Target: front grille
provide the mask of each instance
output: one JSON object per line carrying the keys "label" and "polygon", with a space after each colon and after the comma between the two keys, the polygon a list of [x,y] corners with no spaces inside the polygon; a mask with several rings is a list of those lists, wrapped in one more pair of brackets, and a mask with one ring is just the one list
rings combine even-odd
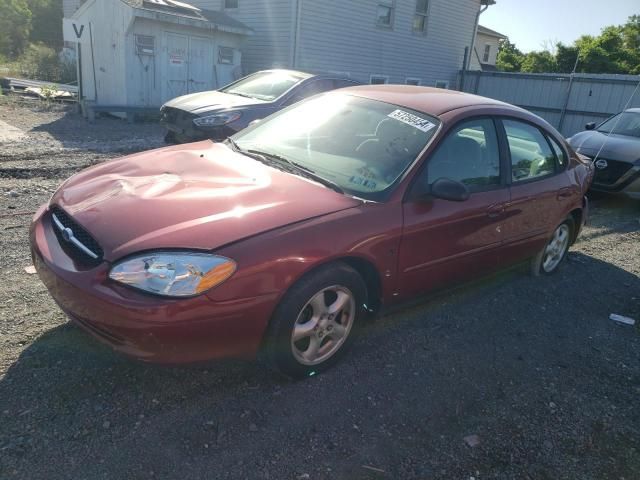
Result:
{"label": "front grille", "polygon": [[605,159],[601,159],[607,161],[607,167],[602,169],[598,168],[594,165],[595,172],[594,183],[602,185],[613,185],[634,166],[630,163]]}
{"label": "front grille", "polygon": [[[55,206],[51,208],[51,221],[52,227],[59,242],[64,251],[73,259],[79,263],[86,266],[96,266],[102,262],[104,253],[102,249],[95,239],[81,226],[76,222],[63,210],[59,207]],[[72,238],[68,237],[71,232]]]}
{"label": "front grille", "polygon": [[193,119],[196,118],[196,115],[181,109],[170,107],[164,107],[161,112],[161,122],[166,124],[177,125],[184,125],[182,124],[190,125]]}
{"label": "front grille", "polygon": [[170,107],[164,107],[161,112],[161,121],[163,122],[170,123],[174,123],[177,118],[179,111],[180,110]]}

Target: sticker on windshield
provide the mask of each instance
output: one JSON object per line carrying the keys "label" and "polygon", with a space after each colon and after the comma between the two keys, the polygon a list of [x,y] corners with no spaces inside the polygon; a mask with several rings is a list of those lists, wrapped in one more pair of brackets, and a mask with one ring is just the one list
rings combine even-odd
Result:
{"label": "sticker on windshield", "polygon": [[392,118],[418,129],[424,132],[428,132],[436,126],[429,121],[420,117],[405,111],[398,109],[388,115],[388,117]]}

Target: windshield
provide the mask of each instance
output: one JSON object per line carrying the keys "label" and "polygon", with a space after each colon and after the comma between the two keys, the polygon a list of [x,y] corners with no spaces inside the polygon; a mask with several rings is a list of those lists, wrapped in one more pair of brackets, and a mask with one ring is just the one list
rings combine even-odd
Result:
{"label": "windshield", "polygon": [[281,96],[299,82],[305,79],[305,76],[289,72],[276,72],[263,72],[252,75],[240,80],[235,83],[222,88],[220,91],[231,94],[239,95],[266,101],[271,101]]}
{"label": "windshield", "polygon": [[345,192],[367,199],[375,200],[394,183],[417,157],[437,130],[438,120],[425,114],[387,103],[336,93],[329,93],[298,104],[234,136],[233,140],[240,149],[264,154],[294,164],[336,185]]}
{"label": "windshield", "polygon": [[598,129],[599,132],[608,134],[610,133],[629,136],[640,137],[640,113],[634,112],[623,112],[602,123]]}

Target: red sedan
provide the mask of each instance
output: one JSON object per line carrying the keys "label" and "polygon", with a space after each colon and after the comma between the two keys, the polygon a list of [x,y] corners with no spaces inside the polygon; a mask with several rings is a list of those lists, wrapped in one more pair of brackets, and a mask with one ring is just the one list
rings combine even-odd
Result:
{"label": "red sedan", "polygon": [[406,86],[362,86],[331,92],[292,106],[239,133],[221,145],[208,141],[136,154],[94,166],[68,179],[35,216],[31,229],[32,254],[39,275],[59,305],[75,323],[119,352],[150,362],[185,363],[230,356],[251,357],[262,351],[273,366],[294,378],[313,374],[332,364],[348,348],[366,315],[425,294],[524,261],[531,261],[534,273],[551,274],[558,268],[587,218],[586,192],[593,176],[591,169],[547,122],[517,107],[489,99],[445,90]]}

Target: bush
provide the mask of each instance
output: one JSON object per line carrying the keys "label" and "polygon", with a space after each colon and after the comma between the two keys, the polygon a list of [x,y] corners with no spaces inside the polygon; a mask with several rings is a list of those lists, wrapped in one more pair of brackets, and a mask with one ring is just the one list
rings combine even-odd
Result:
{"label": "bush", "polygon": [[8,76],[13,76],[23,78],[45,81],[55,83],[71,83],[76,81],[76,68],[74,64],[61,61],[56,52],[51,48],[41,44],[30,44],[22,55],[14,61],[5,65],[9,72]]}

